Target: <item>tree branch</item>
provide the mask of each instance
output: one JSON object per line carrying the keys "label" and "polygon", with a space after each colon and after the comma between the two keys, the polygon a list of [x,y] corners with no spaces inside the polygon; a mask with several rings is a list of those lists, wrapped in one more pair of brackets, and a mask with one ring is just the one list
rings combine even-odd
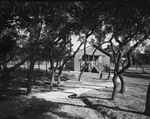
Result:
{"label": "tree branch", "polygon": [[119,74],[122,74],[125,70],[129,68],[131,64],[131,58],[130,57],[133,50],[138,46],[140,45],[138,44],[140,44],[149,37],[147,36],[149,35],[145,35],[144,38],[139,41],[133,45],[130,49],[126,54],[128,60],[128,64],[127,62],[126,67],[125,65],[123,69],[119,71]]}

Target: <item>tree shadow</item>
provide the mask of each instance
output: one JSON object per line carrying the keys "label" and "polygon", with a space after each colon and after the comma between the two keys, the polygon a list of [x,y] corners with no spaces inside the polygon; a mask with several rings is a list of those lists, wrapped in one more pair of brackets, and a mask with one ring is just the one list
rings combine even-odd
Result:
{"label": "tree shadow", "polygon": [[[100,104],[94,104],[86,98],[84,98],[82,99],[85,104],[91,108],[97,110],[99,108],[107,108],[112,109],[116,111],[122,111],[136,114],[140,114],[145,115],[143,114],[145,113],[141,112],[130,110],[123,109],[117,106],[114,107]],[[108,100],[107,97],[106,100]],[[113,101],[113,100],[112,99],[112,101]]]}
{"label": "tree shadow", "polygon": [[131,72],[133,71],[125,71],[127,72],[123,73],[123,75],[131,78],[142,78],[140,79],[145,80],[150,79],[150,74],[146,74],[139,71],[134,72],[136,71]]}
{"label": "tree shadow", "polygon": [[16,79],[16,77],[11,77],[11,80],[7,81],[3,83],[1,83],[0,88],[0,101],[3,101],[11,99],[17,96],[24,95],[26,95],[25,87],[26,89],[25,81],[21,79],[19,80]]}
{"label": "tree shadow", "polygon": [[[0,101],[10,100],[11,99],[18,96],[22,95],[26,95],[27,81],[27,73],[28,71],[29,70],[21,68],[23,69],[18,69],[14,71],[13,75],[14,75],[9,82],[6,82],[6,84],[0,84]],[[41,70],[34,70],[33,75],[32,90],[33,88],[32,92],[49,92],[49,87],[50,83],[48,78],[45,76],[45,72]],[[89,84],[85,84],[81,82],[73,82],[73,85],[72,82],[67,82],[67,86],[66,84],[62,85],[60,84],[54,83],[53,89],[56,91],[62,91],[66,89],[73,88],[78,88],[83,87],[93,89],[97,89],[90,86],[94,86],[98,87],[100,85]],[[61,76],[61,81],[64,82],[69,81],[67,80],[72,80],[76,79],[76,75],[72,74],[63,73],[63,76]],[[35,78],[35,82],[34,80]],[[101,85],[100,87],[102,87]]]}
{"label": "tree shadow", "polygon": [[[9,79],[2,82],[0,82],[0,101],[8,100],[15,97],[22,95],[26,95],[27,81],[27,77],[28,69],[20,68],[21,69],[16,69],[15,71],[11,73],[11,77],[9,77]],[[46,79],[45,73],[43,70],[34,69],[32,79],[32,86],[35,87],[39,88],[38,92],[39,91],[44,92],[45,90],[46,92],[48,88],[46,84],[43,83],[49,80],[48,79],[47,77]],[[45,77],[43,77],[44,75]],[[41,87],[41,91],[40,89]]]}
{"label": "tree shadow", "polygon": [[[94,84],[90,83],[92,84],[86,83],[82,82],[84,83],[80,82],[73,82],[73,83],[81,86],[82,85],[86,87],[86,86],[90,87],[89,86],[101,87],[106,87],[108,86],[103,86]],[[93,89],[95,89],[94,87]],[[92,88],[93,87],[91,87],[91,88]]]}
{"label": "tree shadow", "polygon": [[[11,117],[13,119],[34,119],[55,118],[75,119],[85,119],[82,117],[70,114],[66,112],[64,112],[60,110],[61,106],[66,105],[77,106],[81,106],[79,105],[70,104],[64,103],[59,103],[55,102],[47,101],[43,99],[39,99],[35,97],[30,98],[32,99],[21,99],[12,101],[12,103],[8,105],[6,106],[8,106],[7,110],[2,110],[4,109],[0,108],[0,117],[3,119],[9,119]],[[9,107],[10,105],[10,109]],[[83,107],[82,105],[81,107]]]}
{"label": "tree shadow", "polygon": [[[13,73],[17,78],[18,76],[21,77],[27,78],[28,70],[29,69],[21,68],[20,69],[16,69]],[[34,69],[32,75],[33,78],[38,79],[40,79],[38,78],[46,75],[46,71],[45,71],[41,69],[40,70],[38,69]]]}
{"label": "tree shadow", "polygon": [[66,81],[70,80],[70,77],[69,79],[67,74],[66,76],[61,76],[60,80],[62,81]]}
{"label": "tree shadow", "polygon": [[[21,95],[26,95],[27,81],[27,77],[28,69],[20,68],[21,69],[16,69],[11,75],[8,80],[4,80],[4,82],[0,82],[0,101],[3,101],[8,100]],[[46,73],[42,70],[34,69],[32,77],[32,87],[34,87],[34,91],[35,90],[39,92],[45,92],[49,91],[49,80],[47,76],[46,78]],[[63,81],[66,81],[70,79],[66,77],[68,76],[67,75],[63,77],[60,77],[64,79]],[[1,78],[3,78],[2,76]]]}
{"label": "tree shadow", "polygon": [[84,98],[90,98],[103,100],[113,100],[110,98],[102,98],[95,96],[83,96],[85,97],[81,97],[81,100],[83,98],[84,101]]}
{"label": "tree shadow", "polygon": [[[15,97],[15,96],[26,95],[27,81],[27,79],[28,69],[20,68],[21,69],[17,69],[13,72],[11,77],[9,77],[9,80],[3,83],[0,82],[0,101],[8,100]],[[32,81],[32,89],[36,92],[48,92],[49,90],[50,80],[48,76],[46,76],[46,72],[42,70],[36,69],[33,70]],[[63,82],[67,82],[65,81],[71,80],[75,78],[75,75],[71,74],[64,73],[62,77],[61,75],[61,81]],[[54,83],[54,87],[56,90],[59,86],[58,87],[57,83]],[[57,77],[56,75],[55,79]]]}
{"label": "tree shadow", "polygon": [[109,78],[103,78],[102,76],[102,79],[98,78],[91,78],[97,81],[104,82],[110,82],[110,79],[112,78],[107,79]]}
{"label": "tree shadow", "polygon": [[145,87],[146,85],[146,87],[150,84],[144,84],[132,83],[126,83],[126,85],[131,86],[137,86],[135,87],[140,86],[140,87],[143,86]]}
{"label": "tree shadow", "polygon": [[[109,88],[109,90],[102,89],[94,89],[100,92],[102,91],[107,92],[111,92],[111,94],[113,90],[111,89],[113,88]],[[108,87],[106,88],[108,89]]]}
{"label": "tree shadow", "polygon": [[[57,87],[55,87],[55,90],[59,91],[63,91],[62,92],[66,90],[67,89],[74,89],[83,88],[87,88],[93,90],[98,90],[97,87],[98,89],[98,85],[94,85],[84,84],[80,84],[73,82],[75,84],[71,85],[73,84],[69,85],[65,85],[67,84],[61,85],[60,85]],[[103,87],[107,87],[105,86],[99,86],[99,88]],[[91,86],[97,86],[95,88]]]}
{"label": "tree shadow", "polygon": [[76,89],[80,87],[78,86],[70,86],[64,85],[60,85],[57,89],[61,91],[64,91],[66,89],[71,89],[69,88]]}
{"label": "tree shadow", "polygon": [[75,75],[73,74],[69,74],[63,73],[63,75],[61,77],[61,81],[65,81],[69,80],[76,79]]}

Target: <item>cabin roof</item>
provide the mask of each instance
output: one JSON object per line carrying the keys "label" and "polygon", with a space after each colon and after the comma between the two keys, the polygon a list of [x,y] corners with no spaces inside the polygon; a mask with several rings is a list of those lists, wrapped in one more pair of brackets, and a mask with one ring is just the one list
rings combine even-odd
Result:
{"label": "cabin roof", "polygon": [[[110,57],[111,57],[111,55],[102,49],[100,48],[96,45],[91,45],[87,47],[86,48],[86,54],[89,55],[93,55],[94,50],[97,49],[94,54],[96,56],[104,55],[104,54]],[[84,48],[80,50],[79,50],[77,54],[81,54],[79,53],[84,54]]]}

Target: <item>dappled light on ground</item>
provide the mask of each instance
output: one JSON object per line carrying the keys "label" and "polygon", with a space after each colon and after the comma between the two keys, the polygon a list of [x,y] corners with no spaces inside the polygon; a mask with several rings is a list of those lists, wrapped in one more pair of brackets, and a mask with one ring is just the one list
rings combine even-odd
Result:
{"label": "dappled light on ground", "polygon": [[[14,78],[10,80],[9,85],[8,84],[2,92],[1,90],[1,98],[0,105],[0,117],[4,119],[12,118],[21,119],[33,119],[33,118],[37,119],[44,118],[49,119],[47,118],[64,119],[86,119],[84,118],[91,119],[97,119],[98,117],[95,111],[87,107],[80,98],[78,98],[80,94],[86,92],[90,90],[102,88],[106,87],[106,83],[104,86],[99,84],[105,80],[99,80],[99,74],[93,73],[95,74],[89,73],[84,73],[81,82],[77,82],[77,80],[79,73],[80,72],[64,71],[62,76],[61,77],[61,83],[58,85],[54,86],[52,91],[49,91],[49,78],[44,75],[43,76],[43,72],[37,76],[39,72],[38,70],[34,72],[35,75],[33,81],[32,88],[32,92],[31,94],[27,96],[26,93],[26,83],[27,79],[25,74],[27,73],[25,69],[20,71],[16,71],[15,75],[14,73]],[[73,98],[68,97],[74,94],[77,94],[77,97]],[[14,91],[14,92],[13,96],[11,93]]]}
{"label": "dappled light on ground", "polygon": [[[83,118],[76,115],[72,115],[67,113],[68,112],[63,112],[59,109],[66,103],[57,103],[40,99],[34,97],[29,99],[30,98],[23,98],[22,96],[23,99],[20,98],[20,100],[13,100],[7,104],[8,103],[6,103],[2,105],[4,108],[0,108],[0,112],[1,118],[6,119],[9,117],[13,117],[13,116],[18,118],[19,119],[40,119],[47,118],[64,119],[62,118],[69,119],[83,119]],[[6,108],[6,107],[10,105],[9,109]],[[5,109],[5,112],[4,110]]]}
{"label": "dappled light on ground", "polygon": [[[79,74],[79,72],[68,71],[64,71],[61,77],[61,83],[58,85],[55,81],[53,89],[49,92],[49,78],[42,74],[44,72],[41,72],[41,75],[34,77],[32,88],[32,92],[30,95],[26,95],[26,83],[27,79],[23,75],[19,76],[15,75],[4,90],[1,90],[0,111],[0,117],[3,119],[10,119],[8,118],[17,119],[44,119],[42,118],[48,119],[50,118],[59,119],[107,119],[111,118],[118,119],[145,119],[146,115],[145,117],[143,114],[145,103],[146,92],[149,80],[149,74],[143,74],[139,71],[129,70],[124,73],[125,80],[127,88],[125,94],[118,93],[117,97],[115,102],[111,100],[112,89],[113,85],[111,80],[111,76],[109,80],[106,80],[107,74],[104,74],[103,78],[100,81],[98,73],[94,73],[84,72],[80,82],[77,81]],[[38,70],[35,74],[39,72]],[[23,74],[23,71],[20,72]]]}
{"label": "dappled light on ground", "polygon": [[[90,91],[82,95],[83,101],[86,104],[90,107],[97,110],[98,112],[102,113],[102,114],[105,118],[109,118],[109,119],[113,118],[118,119],[144,119],[147,117],[143,115],[143,114],[145,103],[145,97],[146,93],[145,92],[144,94],[142,89],[138,89],[137,91],[137,87],[135,87],[129,86],[131,87],[127,87],[127,89],[124,95],[120,94],[118,94],[115,102],[110,99],[111,98],[111,94],[112,90],[111,88],[102,89],[98,90]],[[146,90],[146,88],[143,89]]]}

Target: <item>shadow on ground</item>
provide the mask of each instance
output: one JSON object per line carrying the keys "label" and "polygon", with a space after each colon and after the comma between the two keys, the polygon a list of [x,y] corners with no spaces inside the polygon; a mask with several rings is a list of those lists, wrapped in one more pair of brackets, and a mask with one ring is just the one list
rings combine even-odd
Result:
{"label": "shadow on ground", "polygon": [[[107,108],[112,109],[117,111],[121,111],[133,113],[138,114],[144,114],[141,112],[130,110],[121,109],[121,108],[116,106],[114,107],[100,104],[91,104],[93,103],[89,101],[87,97],[82,99],[84,103],[90,107],[91,108],[98,110],[99,107],[99,109],[102,108]],[[109,98],[100,98],[98,99],[106,100],[110,100],[111,102],[111,99]],[[100,112],[103,113],[105,112]]]}
{"label": "shadow on ground", "polygon": [[[84,118],[75,115],[71,115],[65,112],[61,111],[60,112],[60,107],[67,104],[63,103],[57,103],[48,101],[41,99],[39,99],[34,97],[31,99],[26,99],[24,98],[16,100],[13,100],[7,104],[8,103],[3,104],[4,107],[0,107],[0,115],[1,119],[49,119],[56,118],[75,119],[82,119]],[[71,105],[74,106],[78,106],[76,105]]]}
{"label": "shadow on ground", "polygon": [[137,78],[146,79],[144,80],[150,79],[150,73],[142,73],[141,71],[137,71],[133,70],[135,71],[131,70],[129,70],[124,73],[122,74],[125,76],[132,78]]}
{"label": "shadow on ground", "polygon": [[[21,68],[16,70],[11,74],[11,75],[8,80],[9,81],[4,82],[0,82],[0,101],[3,101],[13,99],[15,97],[22,95],[26,95],[27,79],[27,77],[28,69],[25,69]],[[33,72],[32,79],[32,88],[33,90],[31,91],[40,92],[48,92],[49,90],[49,85],[50,80],[48,74],[46,77],[46,72],[42,70],[35,69]],[[61,81],[63,81],[64,82],[75,78],[75,75],[71,74],[69,75],[64,73],[62,77],[61,76]],[[57,84],[54,84],[54,88],[56,88],[58,87]]]}
{"label": "shadow on ground", "polygon": [[[129,107],[126,105],[122,106],[124,105],[114,104],[117,103],[113,101],[109,98],[105,98],[86,96],[87,97],[83,97],[82,100],[88,107],[93,109],[97,111],[102,114],[104,118],[115,119],[120,119],[124,118],[125,119],[134,118],[136,117],[136,119],[137,119],[137,118],[136,115],[141,115],[138,117],[140,118],[140,116],[144,116],[145,116],[143,112],[135,110],[131,108],[130,109],[126,109],[125,107]],[[130,107],[132,107],[132,106],[128,106]],[[98,101],[93,101],[96,100]]]}

